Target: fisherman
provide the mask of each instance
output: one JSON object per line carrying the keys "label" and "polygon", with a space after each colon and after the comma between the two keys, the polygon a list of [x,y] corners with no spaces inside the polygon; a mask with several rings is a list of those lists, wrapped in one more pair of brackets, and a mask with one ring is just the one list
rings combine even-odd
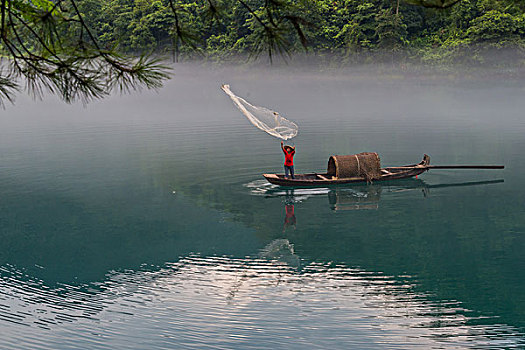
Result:
{"label": "fisherman", "polygon": [[283,142],[281,140],[281,148],[285,156],[284,168],[285,172],[285,177],[288,178],[290,173],[292,179],[295,179],[294,175],[294,171],[293,158],[295,154],[295,147],[290,146],[288,145],[284,146]]}

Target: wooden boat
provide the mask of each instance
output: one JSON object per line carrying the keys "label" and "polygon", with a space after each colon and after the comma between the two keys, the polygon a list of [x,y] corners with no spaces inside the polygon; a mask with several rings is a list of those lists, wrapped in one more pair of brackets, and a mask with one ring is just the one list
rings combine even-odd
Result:
{"label": "wooden boat", "polygon": [[380,175],[371,180],[366,176],[346,176],[344,171],[339,172],[338,166],[340,168],[344,165],[337,162],[338,157],[349,157],[347,156],[330,156],[327,173],[314,173],[296,174],[294,179],[286,178],[284,174],[263,174],[267,181],[276,185],[291,187],[300,187],[323,186],[370,182],[394,180],[414,177],[431,169],[504,169],[503,165],[445,165],[441,166],[430,165],[430,157],[425,154],[421,163],[402,166],[380,168]]}

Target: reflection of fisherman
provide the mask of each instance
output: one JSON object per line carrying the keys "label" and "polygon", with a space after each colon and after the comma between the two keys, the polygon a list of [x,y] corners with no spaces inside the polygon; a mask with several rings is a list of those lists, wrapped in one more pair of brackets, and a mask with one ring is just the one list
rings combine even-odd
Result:
{"label": "reflection of fisherman", "polygon": [[285,172],[285,177],[288,177],[289,172],[290,174],[292,179],[295,179],[294,174],[294,169],[293,158],[295,154],[295,147],[289,146],[290,145],[283,146],[283,142],[281,140],[281,148],[285,156],[284,168]]}
{"label": "reflection of fisherman", "polygon": [[288,226],[292,226],[296,229],[296,219],[294,211],[294,190],[292,189],[290,190],[286,190],[285,209],[285,216],[283,230],[283,234]]}
{"label": "reflection of fisherman", "polygon": [[285,217],[284,221],[283,232],[285,232],[286,228],[289,226],[293,226],[294,230],[296,227],[296,218],[294,212],[294,205],[292,204],[285,204]]}

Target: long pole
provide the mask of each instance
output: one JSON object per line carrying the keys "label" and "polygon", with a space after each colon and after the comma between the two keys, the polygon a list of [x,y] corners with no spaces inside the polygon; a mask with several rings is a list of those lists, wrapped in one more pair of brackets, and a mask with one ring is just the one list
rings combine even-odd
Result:
{"label": "long pole", "polygon": [[417,168],[430,169],[504,169],[504,165],[425,165],[416,165],[412,166],[389,167],[384,167],[387,169],[413,169]]}
{"label": "long pole", "polygon": [[504,165],[429,165],[425,167],[427,168],[432,169],[504,169]]}

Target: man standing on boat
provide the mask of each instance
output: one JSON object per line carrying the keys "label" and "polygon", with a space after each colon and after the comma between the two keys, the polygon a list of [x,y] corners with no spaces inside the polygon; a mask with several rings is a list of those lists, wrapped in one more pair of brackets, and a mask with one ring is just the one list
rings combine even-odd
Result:
{"label": "man standing on boat", "polygon": [[290,173],[292,179],[295,179],[294,175],[294,171],[293,158],[295,154],[295,147],[293,147],[288,145],[284,146],[283,142],[281,140],[281,148],[285,156],[284,168],[285,172],[285,176],[287,179]]}

